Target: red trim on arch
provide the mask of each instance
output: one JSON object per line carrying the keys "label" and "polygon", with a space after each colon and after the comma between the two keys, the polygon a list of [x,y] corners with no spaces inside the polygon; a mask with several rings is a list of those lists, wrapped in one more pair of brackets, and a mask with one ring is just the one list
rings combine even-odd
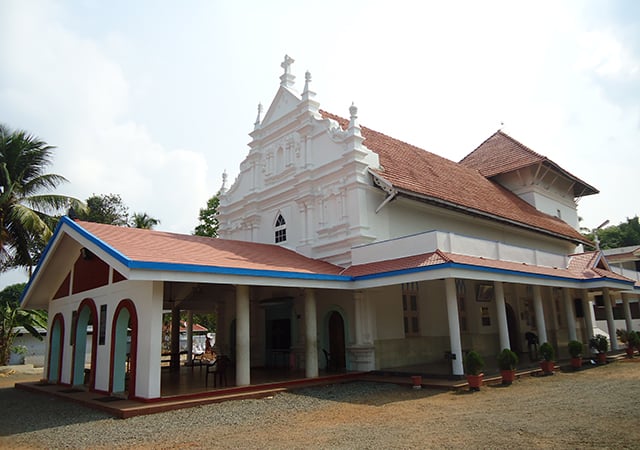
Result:
{"label": "red trim on arch", "polygon": [[52,332],[55,327],[57,321],[60,323],[59,343],[58,358],[58,364],[57,383],[61,383],[62,368],[63,362],[63,352],[65,340],[65,327],[64,316],[59,312],[54,316],[49,334],[48,360],[47,371],[47,378],[50,382],[51,378],[51,372],[50,370],[52,353],[51,355],[52,348],[52,344],[54,335]]}
{"label": "red trim on arch", "polygon": [[[85,306],[89,308],[93,326],[92,340],[91,366],[89,384],[89,390],[95,390],[95,374],[97,354],[98,330],[99,326],[98,321],[98,317],[96,305],[93,299],[89,298],[85,298],[80,303],[77,310],[77,317],[79,317],[82,310]],[[74,380],[74,376],[76,361],[76,349],[77,343],[78,321],[76,321],[74,329],[70,332],[74,333],[73,340],[74,343],[73,348],[71,374],[71,383],[73,386]]]}
{"label": "red trim on arch", "polygon": [[136,374],[137,356],[138,326],[138,320],[135,305],[130,299],[125,299],[120,301],[114,313],[112,321],[111,334],[110,362],[109,383],[109,392],[113,392],[114,359],[115,355],[116,324],[120,314],[123,309],[127,309],[130,317],[131,337],[129,373],[129,380],[128,399],[135,399]]}

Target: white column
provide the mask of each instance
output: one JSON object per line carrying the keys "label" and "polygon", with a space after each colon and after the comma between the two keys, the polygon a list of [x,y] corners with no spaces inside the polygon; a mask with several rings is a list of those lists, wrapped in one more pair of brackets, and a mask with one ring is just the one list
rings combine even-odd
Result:
{"label": "white column", "polygon": [[534,309],[536,316],[536,322],[540,344],[548,341],[544,312],[542,301],[541,288],[539,285],[533,285],[533,295]]}
{"label": "white column", "polygon": [[624,311],[626,326],[626,327],[629,331],[633,329],[633,325],[632,318],[629,301],[629,295],[625,293],[621,293]]}
{"label": "white column", "polygon": [[250,312],[249,287],[245,285],[237,285],[236,288],[236,386],[243,386],[250,385]]}
{"label": "white column", "polygon": [[618,346],[615,325],[610,293],[609,288],[604,287],[602,292],[604,301],[607,325],[612,350],[618,350]]}
{"label": "white column", "polygon": [[569,340],[577,340],[577,335],[574,303],[569,288],[563,288],[564,295],[565,311],[567,319],[568,336]]}
{"label": "white column", "polygon": [[187,363],[191,365],[193,354],[192,356],[193,340],[193,313],[190,309],[187,313]]}
{"label": "white column", "polygon": [[452,355],[452,367],[453,375],[464,375],[463,360],[459,322],[459,317],[455,281],[452,277],[445,279],[446,301],[449,329],[451,353]]}
{"label": "white column", "polygon": [[318,364],[317,325],[317,315],[315,293],[314,289],[306,289],[305,292],[305,376],[308,378],[318,377],[319,373]]}
{"label": "white column", "polygon": [[589,300],[588,291],[589,290],[583,289],[581,291],[581,296],[582,300],[586,331],[587,331],[587,343],[594,336],[593,332],[594,328],[594,314],[592,301]]}
{"label": "white column", "polygon": [[496,304],[500,343],[500,350],[507,348],[511,349],[508,329],[504,293],[504,287],[502,282],[496,281],[494,283]]}
{"label": "white column", "polygon": [[372,317],[370,305],[368,300],[363,292],[359,291],[354,293],[355,319],[355,323],[356,345],[370,345],[373,343],[372,328]]}

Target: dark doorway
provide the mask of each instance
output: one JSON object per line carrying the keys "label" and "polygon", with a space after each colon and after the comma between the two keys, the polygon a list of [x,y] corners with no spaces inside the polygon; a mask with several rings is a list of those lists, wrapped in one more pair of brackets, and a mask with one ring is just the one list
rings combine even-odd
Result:
{"label": "dark doorway", "polygon": [[338,312],[334,311],[330,314],[329,323],[329,338],[330,370],[340,371],[346,369],[345,341],[344,326],[344,322],[342,317]]}
{"label": "dark doorway", "polygon": [[518,328],[517,317],[513,309],[509,303],[505,303],[508,331],[511,350],[519,354],[522,352]]}

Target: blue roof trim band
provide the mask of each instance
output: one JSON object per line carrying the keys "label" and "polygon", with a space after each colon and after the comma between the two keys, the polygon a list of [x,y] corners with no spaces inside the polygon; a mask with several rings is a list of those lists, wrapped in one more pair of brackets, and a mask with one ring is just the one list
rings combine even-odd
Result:
{"label": "blue roof trim band", "polygon": [[353,280],[366,280],[414,273],[442,269],[463,269],[481,272],[494,273],[509,275],[516,275],[526,277],[553,280],[560,280],[583,283],[592,283],[596,282],[609,281],[633,286],[636,283],[603,277],[594,279],[581,279],[568,277],[543,274],[537,274],[512,270],[478,266],[467,264],[450,262],[440,264],[422,267],[418,267],[374,274],[358,276]]}
{"label": "blue roof trim band", "polygon": [[315,280],[332,281],[353,281],[353,277],[341,275],[305,273],[301,272],[290,272],[284,271],[266,270],[235,268],[216,266],[208,266],[188,264],[136,261],[132,261],[129,267],[132,269],[142,269],[160,271],[172,271],[198,273],[203,273],[227,275],[254,276],[272,278],[281,278]]}
{"label": "blue roof trim band", "polygon": [[103,250],[123,264],[129,267],[132,261],[131,259],[127,257],[123,254],[100,239],[95,236],[77,224],[72,220],[65,216],[61,219],[68,225],[88,240]]}

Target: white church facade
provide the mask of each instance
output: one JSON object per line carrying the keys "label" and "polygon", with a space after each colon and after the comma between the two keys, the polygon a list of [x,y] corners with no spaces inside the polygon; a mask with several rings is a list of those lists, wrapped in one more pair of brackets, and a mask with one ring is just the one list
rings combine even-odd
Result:
{"label": "white church facade", "polygon": [[[216,351],[231,357],[237,386],[252,384],[252,368],[277,367],[317,378],[321,371],[399,370],[403,367],[447,363],[452,376],[463,375],[462,354],[471,348],[490,358],[504,348],[526,353],[525,332],[535,332],[542,342],[550,342],[563,357],[568,340],[588,341],[594,331],[593,301],[602,297],[610,335],[616,336],[612,310],[617,300],[637,303],[640,283],[611,270],[601,252],[581,252],[586,240],[578,231],[577,198],[598,193],[594,187],[499,130],[457,163],[360,125],[356,106],[352,105],[346,119],[320,109],[307,72],[301,92],[296,89],[291,58],[285,57],[279,89],[266,113],[260,106],[248,152],[235,183],[220,191],[219,238],[215,239],[73,221],[67,217],[62,220],[24,294],[23,306],[49,309],[49,342],[45,379],[66,385],[82,385],[85,365],[77,362],[90,345],[89,389],[144,399],[161,398],[162,312],[217,312]],[[97,332],[86,334],[89,323]]]}

